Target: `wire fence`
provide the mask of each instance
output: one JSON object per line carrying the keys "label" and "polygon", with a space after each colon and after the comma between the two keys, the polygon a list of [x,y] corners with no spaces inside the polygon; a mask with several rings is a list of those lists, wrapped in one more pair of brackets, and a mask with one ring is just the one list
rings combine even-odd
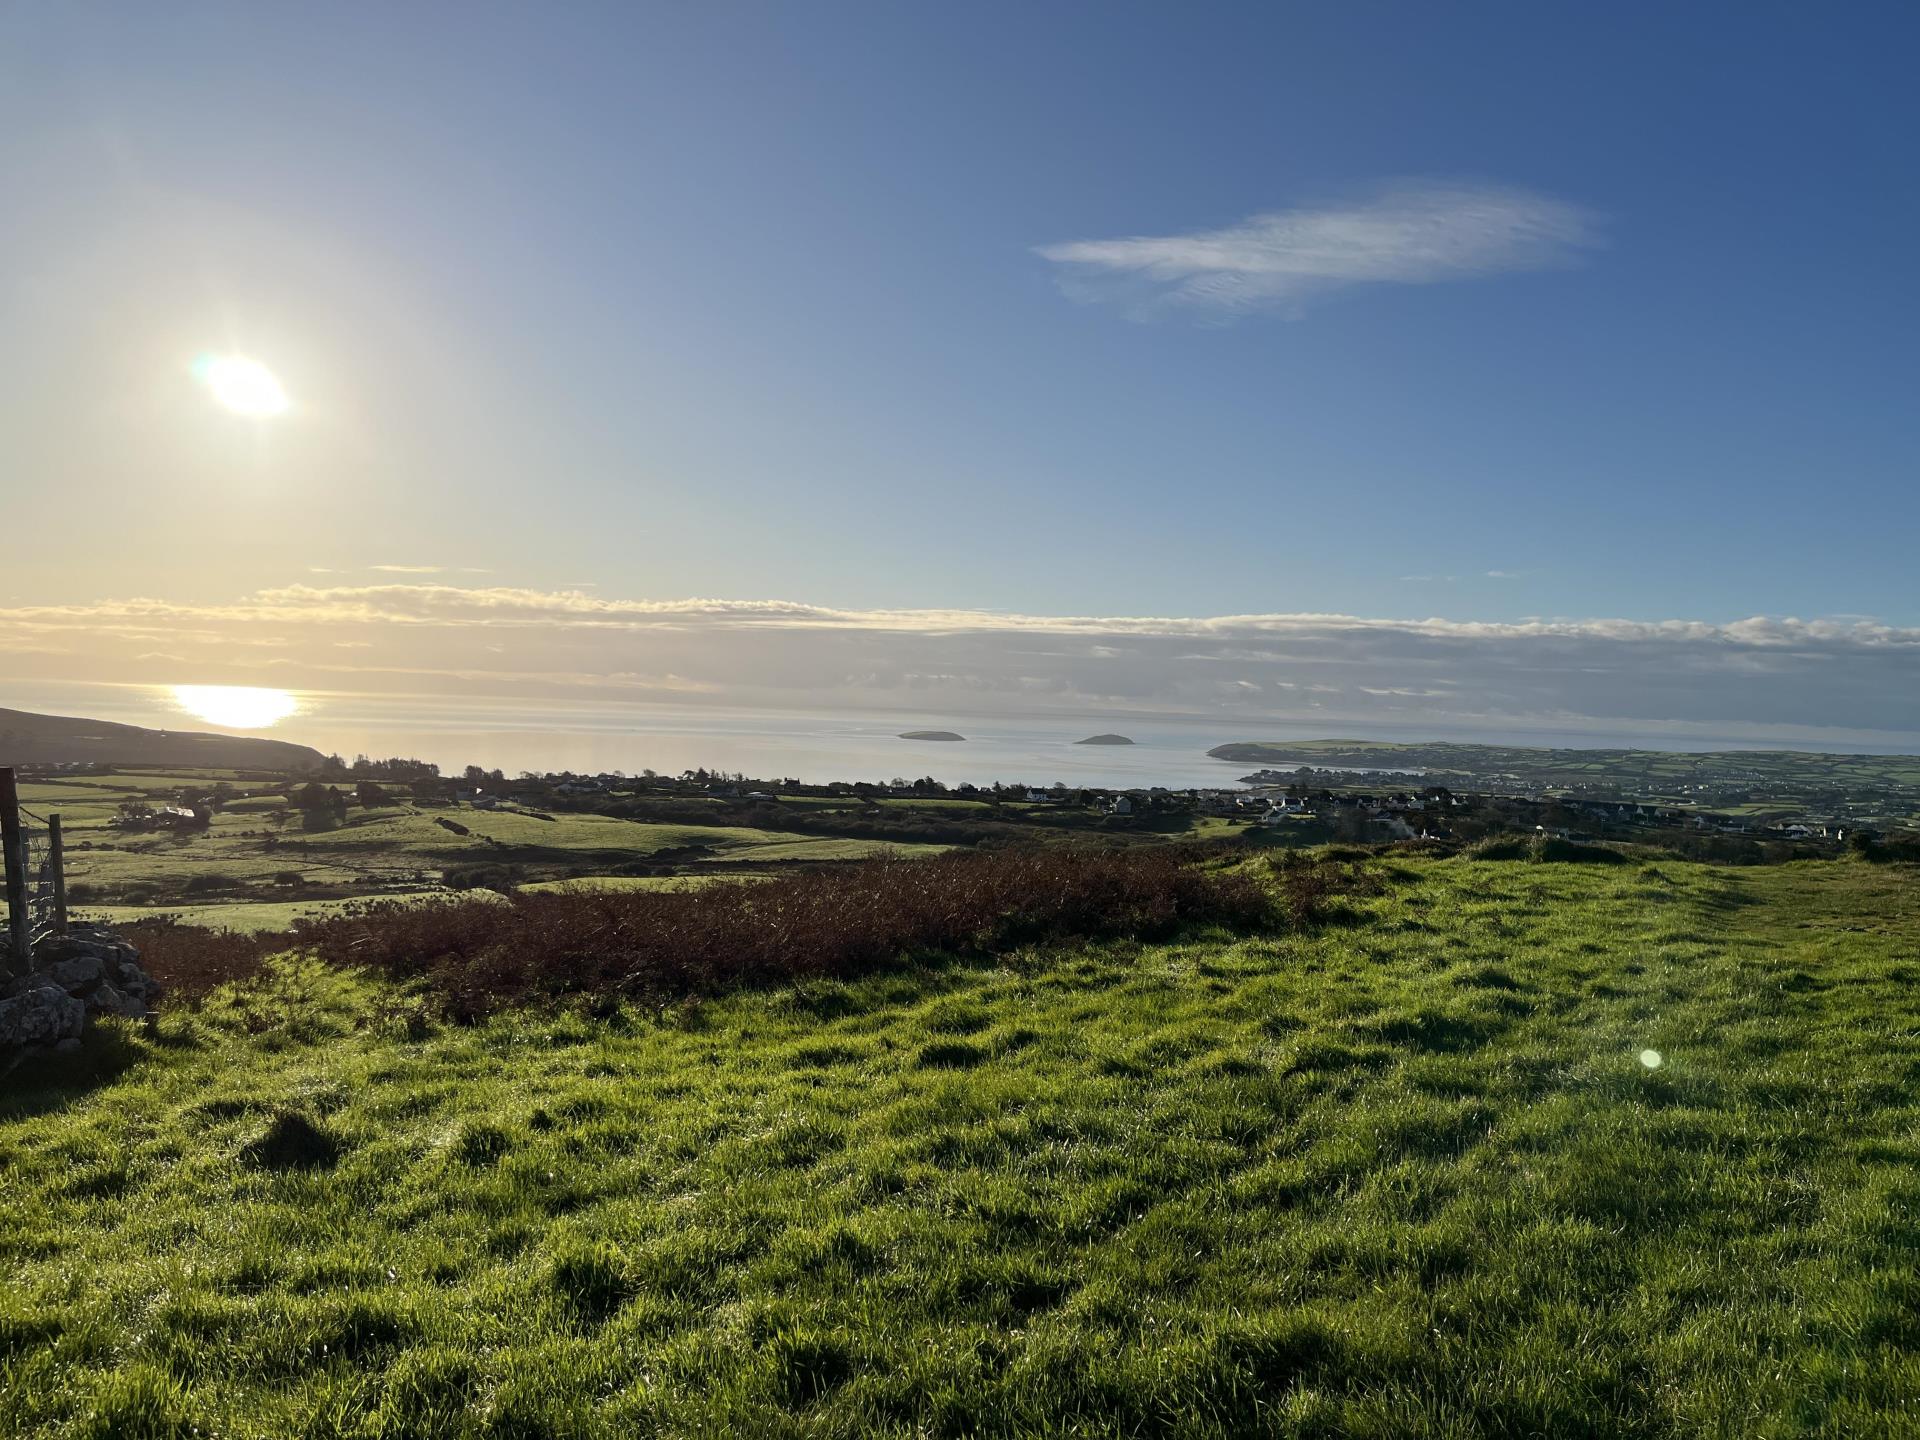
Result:
{"label": "wire fence", "polygon": [[6,926],[5,943],[0,945],[0,975],[23,972],[30,967],[35,944],[46,936],[64,931],[67,923],[63,869],[62,830],[59,815],[42,815],[19,804],[17,775],[12,767],[0,767],[0,861],[4,862]]}
{"label": "wire fence", "polygon": [[35,944],[58,929],[63,919],[58,898],[57,871],[58,826],[56,822],[23,807],[21,811],[21,846],[24,857],[29,944]]}

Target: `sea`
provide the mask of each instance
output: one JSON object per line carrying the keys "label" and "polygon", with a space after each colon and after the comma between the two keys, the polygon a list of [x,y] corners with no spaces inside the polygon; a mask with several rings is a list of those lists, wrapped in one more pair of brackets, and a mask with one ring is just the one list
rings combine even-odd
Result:
{"label": "sea", "polygon": [[[1099,713],[987,717],[947,713],[780,711],[599,701],[295,692],[297,712],[268,729],[233,731],[183,713],[166,686],[50,684],[0,687],[0,706],[171,729],[214,730],[290,740],[344,756],[403,756],[436,762],[446,774],[474,764],[508,773],[566,771],[677,774],[696,767],[768,780],[791,778],[808,783],[933,778],[948,785],[997,783],[1137,788],[1233,787],[1256,766],[1208,757],[1209,748],[1231,742],[1341,738],[1401,741],[1451,740],[1491,744],[1682,750],[1768,748],[1875,750],[1895,747],[1692,735],[1685,737],[1502,728],[1455,734],[1339,721],[1264,720],[1257,717],[1148,717]],[[906,740],[900,732],[938,729],[960,733],[961,741]],[[1123,733],[1132,745],[1086,745],[1074,743],[1096,733]]]}
{"label": "sea", "polygon": [[[520,712],[498,706],[463,715],[446,728],[424,726],[416,719],[354,724],[348,715],[323,727],[320,716],[294,717],[273,732],[346,755],[405,753],[437,761],[444,771],[471,763],[507,770],[680,773],[696,767],[764,779],[790,778],[809,783],[933,778],[947,785],[1009,783],[1037,786],[1162,787],[1232,786],[1253,767],[1211,759],[1205,752],[1230,737],[1223,727],[1159,721],[993,719],[901,713],[888,715],[577,705]],[[960,741],[907,740],[901,732],[934,729],[962,734]],[[1086,745],[1074,743],[1094,733],[1125,733],[1132,745]]]}

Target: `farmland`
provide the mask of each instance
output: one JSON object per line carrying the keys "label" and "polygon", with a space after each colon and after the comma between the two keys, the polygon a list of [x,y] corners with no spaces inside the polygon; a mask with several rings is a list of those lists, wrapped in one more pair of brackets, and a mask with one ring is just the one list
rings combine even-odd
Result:
{"label": "farmland", "polygon": [[[1850,832],[1904,856],[1918,846],[1898,788],[1913,762],[1897,757],[1748,756],[1754,775],[1714,765],[1735,758],[1628,752],[1556,752],[1323,741],[1293,747],[1238,746],[1310,768],[1306,786],[1295,771],[1266,770],[1256,792],[943,786],[932,780],[808,785],[695,772],[676,777],[529,775],[516,780],[472,768],[461,778],[390,769],[410,762],[333,765],[318,778],[243,771],[160,767],[30,775],[22,794],[30,812],[62,815],[68,835],[68,873],[77,912],[118,923],[163,917],[247,933],[285,930],[297,918],[337,914],[365,901],[424,902],[482,888],[504,893],[586,883],[628,890],[770,875],[855,862],[879,854],[926,858],[952,848],[1094,843],[1103,847],[1199,840],[1242,848],[1414,840],[1460,849],[1503,834],[1608,840],[1641,857],[1761,864],[1836,853]],[[1869,799],[1806,788],[1797,800],[1775,795],[1788,776],[1812,786],[1815,765],[1836,784],[1880,784]],[[1623,793],[1660,800],[1660,808],[1616,814],[1601,797]],[[1853,816],[1861,808],[1894,811],[1869,823]]]}
{"label": "farmland", "polygon": [[[649,822],[596,814],[416,805],[397,795],[387,804],[347,806],[337,821],[318,828],[288,799],[284,780],[232,771],[182,769],[33,779],[21,786],[22,803],[36,814],[59,813],[67,831],[67,874],[79,912],[121,922],[164,914],[214,928],[280,929],[298,915],[324,914],[360,899],[431,899],[472,873],[484,883],[555,884],[589,879],[650,882],[677,873],[773,872],[785,866],[846,861],[885,851],[909,855],[938,853],[940,846],[817,835],[754,826]],[[130,830],[114,822],[128,803],[156,803],[225,786],[205,825],[158,831]]]}
{"label": "farmland", "polygon": [[156,1037],[112,1030],[10,1093],[0,1111],[0,1237],[11,1281],[0,1301],[0,1431],[25,1435],[627,1436],[636,1434],[1897,1436],[1912,1433],[1920,1392],[1913,1074],[1920,1073],[1919,904],[1908,867],[1843,860],[1729,870],[1690,864],[1567,865],[1413,858],[1368,862],[1377,884],[1307,928],[924,954],[868,973],[742,990],[683,1005],[508,1009],[463,1027],[436,1020],[431,989],[298,959],[163,1015]]}

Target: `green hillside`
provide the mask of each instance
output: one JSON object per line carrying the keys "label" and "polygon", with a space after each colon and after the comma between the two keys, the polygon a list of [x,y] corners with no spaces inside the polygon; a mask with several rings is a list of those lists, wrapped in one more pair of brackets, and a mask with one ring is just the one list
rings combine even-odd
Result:
{"label": "green hillside", "polygon": [[1562,749],[1433,742],[1403,743],[1351,740],[1233,742],[1208,750],[1211,757],[1279,772],[1326,767],[1336,771],[1371,771],[1404,774],[1409,784],[1439,784],[1466,790],[1552,790],[1636,800],[1702,804],[1735,810],[1770,805],[1792,813],[1850,815],[1900,823],[1920,816],[1920,756],[1753,750],[1690,752],[1631,749]]}
{"label": "green hillside", "polygon": [[[1166,1435],[1401,1436],[1909,1436],[1920,1395],[1920,1102],[1920,896],[1903,867],[1837,862],[1746,869],[1376,861],[1384,892],[1316,932],[1025,951],[605,1017],[513,1012],[469,1028],[441,1028],[407,991],[309,964],[165,1017],[156,1038],[103,1038],[68,1074],[15,1083],[0,1106],[0,1434],[102,1436]],[[313,1130],[262,1147],[274,1116],[299,1115]]]}

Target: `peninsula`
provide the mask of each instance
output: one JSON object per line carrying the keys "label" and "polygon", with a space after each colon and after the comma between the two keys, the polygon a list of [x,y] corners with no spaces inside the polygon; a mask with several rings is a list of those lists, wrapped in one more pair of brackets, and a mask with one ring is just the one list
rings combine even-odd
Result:
{"label": "peninsula", "polygon": [[177,730],[161,730],[100,720],[0,709],[0,765],[83,764],[195,766],[304,772],[319,769],[326,757],[310,746],[272,739]]}

